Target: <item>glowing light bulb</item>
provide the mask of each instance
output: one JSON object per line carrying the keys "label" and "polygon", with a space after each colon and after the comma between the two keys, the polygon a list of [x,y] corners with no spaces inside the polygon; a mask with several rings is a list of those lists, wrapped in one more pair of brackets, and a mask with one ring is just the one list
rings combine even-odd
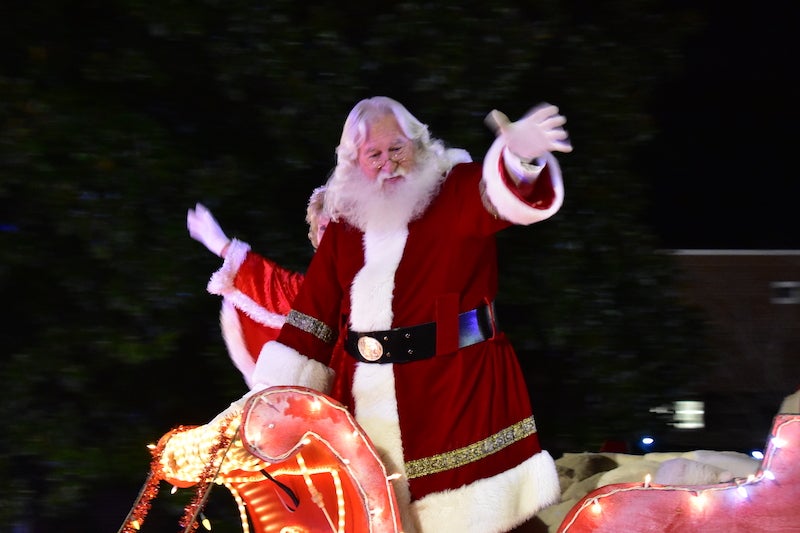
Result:
{"label": "glowing light bulb", "polygon": [[759,460],[763,460],[764,456],[763,452],[759,450],[755,450],[751,452],[751,456],[756,459]]}
{"label": "glowing light bulb", "polygon": [[650,473],[647,473],[644,479],[644,487],[647,488],[649,487],[650,483],[652,478]]}
{"label": "glowing light bulb", "polygon": [[706,495],[703,493],[698,493],[690,499],[694,510],[700,511],[705,508],[707,501]]}
{"label": "glowing light bulb", "polygon": [[174,494],[178,491],[178,487],[174,485],[173,485],[170,491],[170,494]]}
{"label": "glowing light bulb", "polygon": [[781,448],[787,444],[786,440],[778,437],[775,437],[771,439],[771,441],[772,445],[776,448]]}

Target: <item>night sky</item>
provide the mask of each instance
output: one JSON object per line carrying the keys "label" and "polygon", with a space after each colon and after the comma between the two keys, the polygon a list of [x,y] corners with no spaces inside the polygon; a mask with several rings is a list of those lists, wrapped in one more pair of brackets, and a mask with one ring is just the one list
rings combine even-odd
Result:
{"label": "night sky", "polygon": [[797,41],[800,30],[800,3],[787,0],[780,2],[748,2],[744,3],[708,2],[709,27],[701,36],[690,42],[686,51],[686,65],[684,74],[662,87],[654,104],[661,132],[644,158],[653,178],[649,220],[667,248],[701,248],[800,249],[800,226],[797,213],[800,176],[795,157],[799,149],[797,130],[800,119],[797,102]]}

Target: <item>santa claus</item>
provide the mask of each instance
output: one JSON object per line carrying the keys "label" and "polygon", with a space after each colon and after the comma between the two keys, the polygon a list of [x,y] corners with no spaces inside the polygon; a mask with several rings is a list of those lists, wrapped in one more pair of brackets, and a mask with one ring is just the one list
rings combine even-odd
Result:
{"label": "santa claus", "polygon": [[[561,496],[553,458],[541,448],[526,385],[513,348],[495,321],[494,299],[498,288],[495,233],[514,224],[527,225],[550,218],[560,207],[564,196],[560,168],[552,153],[572,151],[558,108],[542,104],[514,123],[495,110],[486,118],[498,135],[481,164],[472,162],[466,151],[448,148],[400,103],[384,96],[360,100],[347,117],[337,151],[337,165],[328,181],[325,202],[331,220],[277,339],[264,344],[251,377],[251,391],[219,416],[239,410],[250,395],[273,385],[297,385],[323,391],[348,407],[374,443],[394,481],[405,532],[504,532],[518,527]],[[226,262],[226,275],[244,288],[260,278],[246,252]]]}

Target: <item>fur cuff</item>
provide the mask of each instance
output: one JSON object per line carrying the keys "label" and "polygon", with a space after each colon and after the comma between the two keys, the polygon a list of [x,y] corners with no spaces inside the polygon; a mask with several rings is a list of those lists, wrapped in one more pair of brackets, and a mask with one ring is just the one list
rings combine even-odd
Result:
{"label": "fur cuff", "polygon": [[334,375],[334,371],[326,365],[302,355],[297,351],[277,341],[270,341],[265,344],[260,353],[251,380],[253,384],[252,389],[261,389],[272,386],[285,385],[294,385],[310,388],[326,394],[330,392]]}
{"label": "fur cuff", "polygon": [[523,201],[506,186],[502,173],[506,173],[502,156],[505,146],[502,141],[502,137],[498,137],[494,142],[487,153],[483,163],[483,177],[486,187],[486,192],[489,200],[496,209],[500,217],[517,225],[527,225],[547,219],[558,211],[563,201],[564,191],[560,167],[555,157],[550,153],[546,153],[540,158],[546,163],[546,167],[552,180],[555,197],[551,205],[546,209],[535,208]]}
{"label": "fur cuff", "polygon": [[269,311],[235,286],[235,279],[250,250],[250,246],[242,241],[233,238],[229,247],[222,267],[211,276],[207,289],[209,293],[223,296],[227,302],[246,314],[256,322],[270,328],[280,329],[285,322],[286,316]]}
{"label": "fur cuff", "polygon": [[234,238],[230,243],[223,264],[217,272],[213,273],[208,283],[207,288],[209,293],[223,296],[235,290],[234,280],[250,249],[248,244]]}

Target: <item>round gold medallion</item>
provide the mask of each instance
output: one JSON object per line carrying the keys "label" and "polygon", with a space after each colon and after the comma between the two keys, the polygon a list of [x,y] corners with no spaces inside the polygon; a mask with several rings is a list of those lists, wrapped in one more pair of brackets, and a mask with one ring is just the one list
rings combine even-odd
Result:
{"label": "round gold medallion", "polygon": [[383,348],[381,343],[377,340],[368,336],[363,336],[359,338],[357,345],[359,352],[363,358],[369,361],[377,361],[383,354]]}

